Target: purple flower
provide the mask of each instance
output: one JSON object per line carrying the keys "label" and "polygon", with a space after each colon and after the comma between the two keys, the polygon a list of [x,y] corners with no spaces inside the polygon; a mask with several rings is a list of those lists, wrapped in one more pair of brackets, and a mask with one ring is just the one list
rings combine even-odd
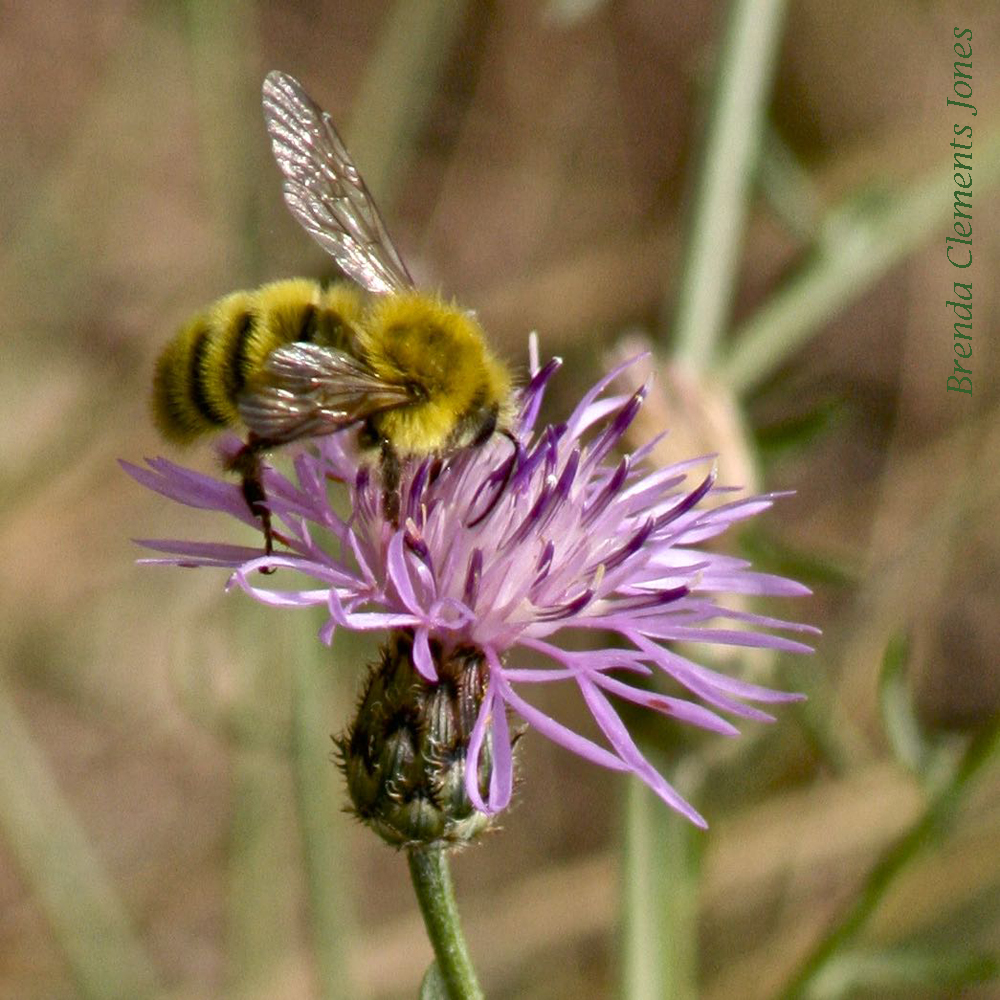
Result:
{"label": "purple flower", "polygon": [[[808,626],[725,608],[716,601],[720,594],[802,596],[808,589],[787,579],[752,571],[747,562],[698,548],[731,525],[767,509],[778,494],[718,501],[729,490],[716,486],[714,468],[688,485],[690,473],[713,463],[704,457],[655,470],[643,462],[653,443],[620,458],[613,453],[645,397],[645,387],[628,396],[607,394],[627,364],[610,373],[587,392],[566,423],[534,430],[545,387],[559,366],[556,360],[534,371],[520,398],[514,433],[519,447],[499,435],[482,447],[404,468],[399,528],[384,519],[377,471],[358,462],[349,433],[322,437],[296,456],[292,478],[267,468],[264,481],[277,537],[288,550],[264,557],[258,549],[217,543],[142,541],[167,556],[145,562],[230,568],[233,581],[263,604],[285,607],[325,606],[329,616],[320,637],[329,644],[337,626],[360,630],[407,630],[413,634],[413,664],[429,682],[437,679],[432,644],[446,650],[468,645],[483,651],[489,671],[489,686],[470,740],[465,786],[475,807],[490,814],[506,807],[512,792],[512,762],[506,708],[512,709],[539,732],[595,764],[636,774],[671,806],[700,826],[706,823],[642,755],[613,705],[613,698],[628,701],[682,722],[731,736],[739,731],[712,709],[747,719],[770,721],[773,717],[743,702],[777,703],[801,698],[735,679],[695,663],[666,645],[675,640],[809,653],[811,647],[765,630],[815,632]],[[137,481],[182,504],[223,512],[254,526],[238,484],[187,470],[160,457],[142,468],[122,463]],[[524,694],[535,684],[575,683],[606,742],[601,746],[534,707]],[[654,692],[632,682],[662,670],[701,703]],[[481,796],[475,777],[483,740],[492,725],[494,763],[488,794]],[[328,502],[329,481],[350,483],[353,513],[345,520]],[[297,571],[313,584],[302,589],[278,589],[261,568]],[[598,648],[566,650],[559,640],[590,631]]]}

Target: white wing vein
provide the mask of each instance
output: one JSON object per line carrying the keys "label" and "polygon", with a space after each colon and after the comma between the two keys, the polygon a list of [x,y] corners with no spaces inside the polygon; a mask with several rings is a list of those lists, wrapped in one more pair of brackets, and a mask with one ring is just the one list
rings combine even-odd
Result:
{"label": "white wing vein", "polygon": [[314,240],[329,253],[348,276],[373,294],[387,294],[412,289],[413,281],[393,244],[374,202],[327,114],[320,109],[291,76],[275,71],[268,74],[263,87],[264,115],[276,161],[284,177],[284,196],[289,209]]}

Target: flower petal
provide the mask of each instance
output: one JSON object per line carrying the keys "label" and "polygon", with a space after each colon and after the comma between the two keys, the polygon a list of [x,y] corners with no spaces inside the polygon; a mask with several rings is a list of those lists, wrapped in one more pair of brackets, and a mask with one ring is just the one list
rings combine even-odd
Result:
{"label": "flower petal", "polygon": [[621,758],[633,772],[670,806],[698,826],[707,829],[707,822],[645,759],[629,735],[626,727],[609,703],[593,684],[581,679],[577,681],[594,718]]}
{"label": "flower petal", "polygon": [[613,754],[579,734],[574,732],[532,706],[517,695],[501,675],[497,682],[504,701],[508,704],[531,725],[549,739],[583,758],[607,768],[620,771],[629,769],[628,765]]}
{"label": "flower petal", "polygon": [[422,626],[416,629],[413,646],[413,663],[420,674],[431,684],[436,684],[439,678],[430,649],[428,628]]}

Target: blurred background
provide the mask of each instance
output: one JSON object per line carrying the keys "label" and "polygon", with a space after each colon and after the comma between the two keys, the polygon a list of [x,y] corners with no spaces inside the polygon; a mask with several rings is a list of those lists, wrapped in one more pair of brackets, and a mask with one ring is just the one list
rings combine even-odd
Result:
{"label": "blurred background", "polygon": [[[991,960],[1000,939],[1000,775],[995,760],[1000,634],[1000,432],[996,368],[1000,154],[1000,18],[993,3],[751,3],[741,27],[729,3],[576,0],[388,3],[74,2],[0,5],[2,401],[3,672],[0,690],[0,997],[413,997],[431,956],[401,857],[349,818],[329,739],[348,721],[369,647],[318,648],[312,624],[224,592],[224,575],[135,566],[137,537],[218,538],[218,525],[140,489],[115,462],[160,454],[212,469],[211,447],[182,456],[158,442],[146,409],[155,354],[188,316],[228,291],[291,275],[331,277],[331,263],[285,211],[260,115],[260,81],[274,67],[295,75],[339,125],[414,275],[476,309],[501,353],[523,369],[529,331],[566,362],[547,403],[556,420],[611,359],[650,342],[657,376],[641,436],[672,427],[666,458],[719,450],[723,480],[794,493],[723,546],[813,587],[815,596],[766,610],[823,627],[814,657],[724,664],[811,698],[732,742],[640,728],[649,748],[712,824],[708,833],[688,829],[633,789],[529,733],[521,744],[519,793],[499,832],[454,861],[471,949],[489,997],[772,997],[809,979],[811,996],[1000,996]],[[952,122],[973,122],[974,269],[956,273],[943,256],[952,214]],[[973,396],[944,391],[952,365],[951,281],[974,281]],[[974,120],[950,109],[953,27],[972,27]],[[745,57],[762,95],[739,137],[712,94],[742,86]],[[583,718],[573,697],[551,691],[544,708]],[[733,157],[728,197],[704,186]],[[739,40],[764,32],[747,57]]]}

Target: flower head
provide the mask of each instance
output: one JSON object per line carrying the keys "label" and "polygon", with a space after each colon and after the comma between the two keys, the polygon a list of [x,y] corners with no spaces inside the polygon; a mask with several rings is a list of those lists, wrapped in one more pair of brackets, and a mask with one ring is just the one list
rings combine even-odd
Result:
{"label": "flower head", "polygon": [[[727,608],[717,602],[723,594],[800,595],[809,591],[793,581],[753,571],[741,560],[700,549],[698,545],[770,506],[776,494],[722,501],[710,460],[701,458],[654,470],[644,460],[653,443],[619,458],[614,451],[645,397],[645,387],[628,396],[608,393],[624,364],[590,389],[565,423],[535,430],[543,392],[560,364],[553,361],[533,372],[522,393],[511,441],[498,436],[482,447],[415,464],[403,469],[398,527],[385,520],[378,471],[359,462],[349,434],[325,436],[296,456],[291,477],[268,468],[263,480],[276,532],[286,551],[263,557],[259,550],[217,543],[144,541],[166,556],[149,562],[230,568],[233,582],[262,603],[290,608],[323,605],[329,614],[320,637],[329,643],[337,627],[405,633],[412,638],[412,665],[430,685],[438,680],[437,660],[459,649],[477,649],[487,667],[486,688],[468,744],[465,783],[470,801],[485,814],[507,806],[513,784],[508,708],[547,737],[590,761],[639,776],[667,803],[701,826],[705,821],[646,760],[625,728],[612,700],[628,701],[681,722],[731,736],[738,731],[714,710],[747,719],[768,720],[772,717],[744,702],[786,702],[800,697],[741,681],[696,663],[666,644],[677,641],[807,652],[811,648],[774,632],[813,631],[806,626]],[[237,485],[155,458],[148,469],[125,465],[137,480],[169,498],[255,524]],[[526,694],[533,685],[556,682],[576,684],[604,740],[603,746],[534,707]],[[633,682],[662,670],[699,700],[663,695]],[[296,571],[311,581],[302,589],[280,589],[257,571],[268,568]],[[353,510],[347,518],[337,513],[327,495],[330,480],[348,483]],[[492,742],[492,769],[487,788],[477,777],[487,738]],[[567,650],[560,641],[571,633],[591,633],[591,648]]]}

